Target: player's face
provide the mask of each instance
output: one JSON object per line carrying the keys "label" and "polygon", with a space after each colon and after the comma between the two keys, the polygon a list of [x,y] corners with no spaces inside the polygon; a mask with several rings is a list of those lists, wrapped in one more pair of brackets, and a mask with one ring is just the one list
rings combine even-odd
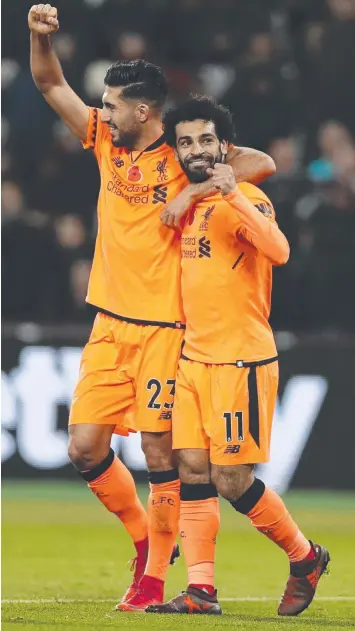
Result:
{"label": "player's face", "polygon": [[136,114],[137,105],[135,101],[126,101],[120,98],[122,88],[118,87],[111,87],[107,86],[103,98],[102,121],[108,124],[111,135],[113,145],[117,147],[125,147],[129,149],[133,148],[140,134],[140,124]]}
{"label": "player's face", "polygon": [[181,122],[176,126],[176,154],[182,168],[191,182],[202,182],[208,179],[207,169],[213,168],[215,163],[222,163],[227,152],[227,142],[219,140],[216,133],[215,124],[211,121],[196,120]]}

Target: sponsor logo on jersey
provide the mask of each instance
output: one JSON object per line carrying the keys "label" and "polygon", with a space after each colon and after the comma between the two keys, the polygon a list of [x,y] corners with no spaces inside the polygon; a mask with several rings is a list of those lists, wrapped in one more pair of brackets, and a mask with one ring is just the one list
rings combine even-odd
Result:
{"label": "sponsor logo on jersey", "polygon": [[199,239],[199,258],[205,258],[203,257],[211,258],[211,251],[210,240],[207,240],[205,236],[204,236]]}
{"label": "sponsor logo on jersey", "polygon": [[150,195],[148,195],[149,189],[149,185],[141,186],[134,183],[128,184],[121,180],[115,172],[111,170],[111,175],[112,179],[108,181],[107,185],[107,189],[109,192],[114,194],[125,199],[130,203],[135,204],[148,204]]}
{"label": "sponsor logo on jersey", "polygon": [[127,177],[129,181],[137,183],[141,181],[143,179],[143,175],[138,165],[134,165],[130,166],[127,172]]}
{"label": "sponsor logo on jersey", "polygon": [[215,205],[208,207],[206,211],[203,215],[204,220],[200,223],[199,230],[200,231],[206,231],[208,230],[208,226],[209,220],[210,219],[215,208]]}
{"label": "sponsor logo on jersey", "polygon": [[157,181],[159,182],[163,182],[168,180],[168,158],[166,157],[163,159],[158,161],[156,167],[157,168],[153,171],[158,173]]}
{"label": "sponsor logo on jersey", "polygon": [[[181,252],[182,258],[196,258],[196,238],[194,235],[193,237],[187,236],[183,236],[181,239],[181,247],[182,245]],[[189,247],[183,247],[185,246],[191,246]]]}
{"label": "sponsor logo on jersey", "polygon": [[153,204],[161,203],[166,204],[167,196],[167,190],[168,190],[167,186],[157,185],[154,188],[153,200]]}

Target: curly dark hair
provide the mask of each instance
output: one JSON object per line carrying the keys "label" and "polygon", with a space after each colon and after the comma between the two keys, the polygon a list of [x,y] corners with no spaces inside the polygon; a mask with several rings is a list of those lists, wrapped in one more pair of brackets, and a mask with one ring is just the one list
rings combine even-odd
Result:
{"label": "curly dark hair", "polygon": [[193,95],[185,102],[166,112],[163,118],[165,136],[167,144],[176,148],[176,127],[180,122],[193,121],[197,119],[214,122],[218,139],[233,143],[235,139],[235,133],[232,115],[229,109],[219,104],[213,99],[207,96]]}
{"label": "curly dark hair", "polygon": [[144,60],[139,59],[131,61],[115,61],[108,69],[104,81],[105,85],[112,87],[124,87],[121,96],[126,99],[142,99],[148,101],[155,107],[162,108],[166,100],[168,93],[168,87],[167,80],[161,68]]}

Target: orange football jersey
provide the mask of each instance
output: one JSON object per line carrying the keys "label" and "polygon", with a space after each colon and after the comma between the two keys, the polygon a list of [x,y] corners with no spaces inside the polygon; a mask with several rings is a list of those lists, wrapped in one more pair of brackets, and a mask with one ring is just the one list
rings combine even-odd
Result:
{"label": "orange football jersey", "polygon": [[172,200],[187,185],[187,180],[175,158],[173,150],[160,138],[143,152],[133,155],[125,149],[113,146],[108,126],[101,121],[101,109],[89,108],[90,113],[87,138],[83,148],[94,150],[101,176],[101,185],[98,202],[98,231],[87,297],[87,302],[101,309],[126,318],[145,321],[174,323],[184,321],[181,299],[180,284],[181,267],[180,262],[180,241],[175,232],[161,224],[160,216],[165,204]]}
{"label": "orange football jersey", "polygon": [[[233,363],[239,360],[256,361],[272,357],[277,355],[273,334],[268,321],[271,303],[272,275],[272,263],[248,241],[237,212],[219,193],[200,202],[190,213],[186,221],[181,238],[182,266],[182,288],[183,304],[187,322],[183,354],[190,359],[207,363]],[[270,221],[274,221],[274,210],[270,201],[263,192],[251,184],[243,183],[238,185],[242,192]]]}

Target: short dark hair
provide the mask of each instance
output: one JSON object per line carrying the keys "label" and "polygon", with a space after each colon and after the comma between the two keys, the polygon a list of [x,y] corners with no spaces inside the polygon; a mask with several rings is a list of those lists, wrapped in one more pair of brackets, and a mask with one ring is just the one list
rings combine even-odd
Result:
{"label": "short dark hair", "polygon": [[167,80],[161,68],[144,60],[139,59],[131,61],[115,61],[108,69],[104,81],[105,85],[112,87],[124,87],[122,93],[122,97],[128,99],[142,99],[148,101],[155,107],[162,108],[166,100],[168,92],[168,87]]}
{"label": "short dark hair", "polygon": [[235,133],[232,115],[228,108],[219,104],[213,99],[206,96],[195,95],[190,97],[187,101],[166,112],[163,119],[166,142],[172,147],[176,147],[176,127],[180,122],[193,121],[199,119],[214,122],[218,139],[233,143],[235,139]]}

